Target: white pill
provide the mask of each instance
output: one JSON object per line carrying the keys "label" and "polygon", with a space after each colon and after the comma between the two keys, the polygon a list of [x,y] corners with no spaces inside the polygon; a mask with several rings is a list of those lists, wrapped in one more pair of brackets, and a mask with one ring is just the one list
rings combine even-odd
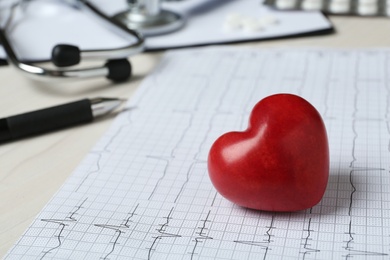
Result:
{"label": "white pill", "polygon": [[258,21],[261,25],[265,26],[274,25],[279,23],[279,21],[275,16],[267,15],[269,16],[265,16],[259,19]]}
{"label": "white pill", "polygon": [[276,3],[276,7],[280,9],[292,9],[296,7],[296,0],[277,0]]}
{"label": "white pill", "polygon": [[226,15],[224,23],[224,27],[228,30],[237,30],[241,29],[242,25],[242,21],[243,17],[241,14],[235,13],[230,13]]}
{"label": "white pill", "polygon": [[228,15],[227,13],[225,20],[228,21],[237,21],[242,19],[244,17],[241,14],[237,13],[229,13]]}
{"label": "white pill", "polygon": [[238,30],[242,28],[242,23],[240,19],[229,19],[231,20],[226,20],[224,24],[224,27],[228,30],[229,30],[233,31]]}
{"label": "white pill", "polygon": [[260,22],[255,20],[251,20],[253,21],[247,21],[244,23],[243,24],[243,29],[248,32],[255,32],[262,31],[264,28]]}
{"label": "white pill", "polygon": [[251,23],[256,21],[256,18],[250,17],[244,17],[242,18],[242,22],[243,24],[247,23]]}
{"label": "white pill", "polygon": [[302,8],[305,10],[321,10],[322,6],[322,1],[320,0],[304,0],[302,3]]}

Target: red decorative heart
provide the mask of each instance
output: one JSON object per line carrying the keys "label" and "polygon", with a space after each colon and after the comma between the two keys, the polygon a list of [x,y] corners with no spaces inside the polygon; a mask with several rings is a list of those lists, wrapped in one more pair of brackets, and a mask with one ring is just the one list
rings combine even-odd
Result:
{"label": "red decorative heart", "polygon": [[317,204],[322,198],[326,188],[329,174],[329,151],[326,130],[321,116],[311,104],[299,96],[288,94],[277,94],[265,98],[256,104],[251,113],[249,127],[244,132],[230,132],[223,135],[214,142],[209,153],[208,162],[208,168],[211,181],[219,193],[229,200],[241,206],[260,210],[273,211],[295,211],[309,208]]}

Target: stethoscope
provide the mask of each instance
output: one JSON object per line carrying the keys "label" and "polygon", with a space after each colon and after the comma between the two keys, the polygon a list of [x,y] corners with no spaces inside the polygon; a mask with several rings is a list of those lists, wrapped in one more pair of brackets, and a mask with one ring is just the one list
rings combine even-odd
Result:
{"label": "stethoscope", "polygon": [[[29,77],[40,80],[67,79],[80,79],[98,77],[105,77],[115,82],[119,82],[124,81],[130,78],[132,69],[128,57],[143,52],[145,48],[144,39],[144,35],[153,35],[171,32],[181,28],[184,22],[184,18],[173,12],[160,9],[160,0],[127,0],[129,5],[129,10],[120,13],[113,17],[107,16],[87,0],[64,0],[79,9],[92,14],[96,17],[113,31],[125,38],[129,38],[129,42],[135,42],[123,47],[107,49],[81,50],[77,46],[60,44],[53,48],[52,53],[51,61],[57,68],[45,68],[34,63],[22,61],[17,55],[7,36],[7,25],[12,18],[14,11],[21,3],[16,3],[11,6],[10,14],[6,26],[0,29],[0,41],[7,56],[8,63],[12,65]],[[106,60],[105,65],[98,67],[73,69],[71,67],[90,59],[99,59]]]}
{"label": "stethoscope", "polygon": [[[113,19],[125,25],[129,28],[140,32],[146,36],[153,36],[161,34],[170,33],[175,31],[179,29],[183,26],[185,21],[184,16],[180,14],[170,10],[163,9],[161,5],[163,0],[127,0],[128,9],[117,14],[113,16]],[[179,0],[164,0],[167,1],[181,1]]]}

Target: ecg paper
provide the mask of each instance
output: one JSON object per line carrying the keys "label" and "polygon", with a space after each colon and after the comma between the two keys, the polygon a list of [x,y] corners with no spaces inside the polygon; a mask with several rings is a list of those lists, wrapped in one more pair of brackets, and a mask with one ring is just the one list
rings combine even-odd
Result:
{"label": "ecg paper", "polygon": [[[389,123],[390,105],[390,50],[329,50],[273,49],[267,50],[232,48],[206,48],[173,51],[166,54],[157,68],[146,78],[134,97],[128,103],[129,110],[120,114],[111,127],[42,211],[8,254],[5,259],[390,259],[390,194],[389,153],[390,127]],[[209,180],[206,161],[210,146],[217,137],[228,131],[245,129],[250,111],[258,101],[268,95],[281,92],[298,94],[311,102],[323,116],[328,132],[331,160],[329,181],[325,195],[319,204],[307,210],[290,213],[279,213],[250,210],[233,204],[219,195]]]}

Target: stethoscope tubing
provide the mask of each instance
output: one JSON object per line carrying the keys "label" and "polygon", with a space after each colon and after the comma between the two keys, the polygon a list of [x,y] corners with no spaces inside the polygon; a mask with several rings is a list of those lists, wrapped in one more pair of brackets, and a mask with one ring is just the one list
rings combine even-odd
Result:
{"label": "stethoscope tubing", "polygon": [[85,7],[84,10],[91,13],[96,16],[100,17],[99,21],[104,21],[104,25],[109,25],[111,30],[115,30],[119,34],[125,37],[129,35],[133,36],[137,39],[137,43],[120,48],[116,48],[100,50],[87,50],[82,52],[81,56],[85,58],[108,58],[112,59],[117,58],[121,58],[135,55],[143,52],[145,48],[144,43],[144,38],[142,34],[134,30],[129,29],[124,25],[111,18],[107,16],[98,9],[93,5],[87,1],[83,1],[81,7]]}
{"label": "stethoscope tubing", "polygon": [[[45,81],[61,80],[84,79],[102,76],[110,77],[111,69],[107,62],[104,66],[98,67],[74,69],[66,69],[58,68],[52,69],[44,68],[35,64],[21,61],[17,56],[6,34],[6,29],[0,28],[0,41],[2,44],[9,63],[29,77],[36,80]],[[90,59],[104,59],[108,60],[125,59],[136,54],[141,53],[144,49],[144,39],[141,34],[133,30],[129,29],[123,25],[111,19],[87,1],[80,1],[79,7],[83,8],[83,10],[90,12],[99,17],[110,29],[115,30],[123,36],[130,36],[136,38],[136,42],[123,47],[118,48],[90,50],[84,50],[80,51],[81,60]]]}

